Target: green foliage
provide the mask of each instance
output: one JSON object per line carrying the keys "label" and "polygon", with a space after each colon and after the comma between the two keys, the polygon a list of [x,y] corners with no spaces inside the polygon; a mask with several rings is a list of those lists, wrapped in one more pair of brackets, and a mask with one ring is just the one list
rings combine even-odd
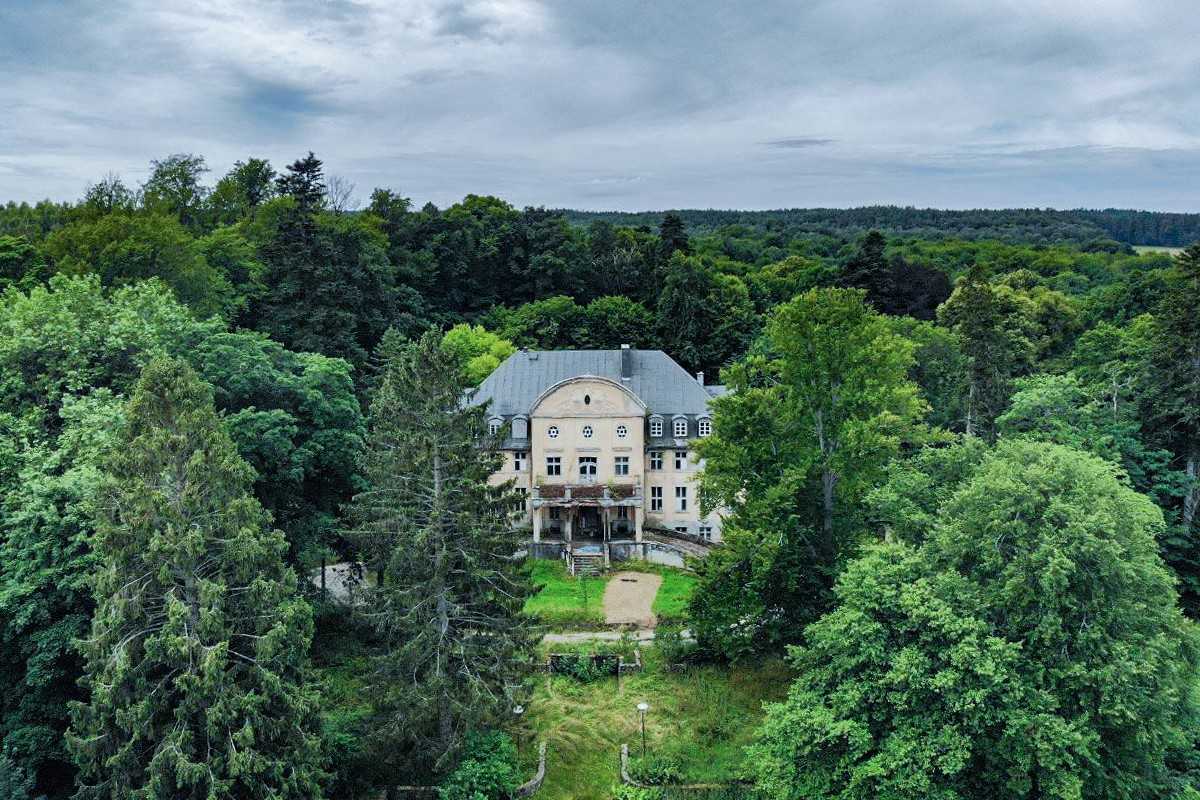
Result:
{"label": "green foliage", "polygon": [[25,447],[21,467],[0,505],[0,523],[6,533],[0,543],[0,649],[0,727],[4,748],[38,782],[41,792],[59,797],[71,793],[74,769],[63,742],[68,701],[83,699],[77,683],[84,662],[76,644],[87,636],[93,606],[88,578],[97,566],[91,548],[93,524],[103,480],[102,466],[114,448],[123,423],[123,403],[104,388],[84,397],[66,401],[60,412],[63,427],[55,441]]}
{"label": "green foliage", "polygon": [[296,596],[296,577],[284,564],[286,543],[249,491],[253,475],[218,420],[209,389],[188,366],[161,357],[148,364],[131,399],[121,443],[108,464],[111,476],[100,511],[95,547],[99,565],[94,584],[97,607],[86,646],[88,700],[73,704],[73,721],[68,743],[80,767],[79,798],[234,796],[319,797],[322,777],[315,701],[304,684],[312,622],[311,609]]}
{"label": "green foliage", "polygon": [[476,386],[480,383],[506,359],[517,350],[512,342],[486,330],[483,326],[463,323],[453,327],[444,334],[442,341],[442,347],[452,353],[467,385]]}
{"label": "green foliage", "polygon": [[74,275],[97,274],[105,286],[122,286],[150,278],[159,278],[174,291],[179,300],[203,317],[215,314],[228,315],[239,303],[233,287],[223,273],[209,264],[190,233],[175,217],[164,214],[113,213],[91,220],[82,220],[57,231],[46,240],[45,249],[59,272]]}
{"label": "green foliage", "polygon": [[1167,290],[1155,315],[1149,337],[1147,394],[1142,408],[1154,421],[1159,440],[1173,455],[1173,465],[1185,475],[1178,507],[1179,527],[1173,547],[1176,567],[1186,585],[1185,601],[1194,614],[1200,611],[1200,560],[1197,556],[1197,544],[1200,540],[1200,396],[1200,292],[1200,244],[1196,244],[1179,254],[1169,275]]}
{"label": "green foliage", "polygon": [[208,171],[204,157],[191,154],[174,154],[164,159],[151,161],[152,170],[150,177],[142,187],[142,206],[152,212],[175,217],[185,228],[196,229],[201,225],[206,206],[208,189],[200,183],[202,175]]}
{"label": "green foliage", "polygon": [[370,410],[370,431],[362,468],[368,487],[354,498],[350,514],[353,538],[372,566],[386,567],[385,580],[372,594],[372,619],[386,651],[376,659],[372,690],[384,719],[380,736],[401,753],[412,747],[408,769],[414,774],[444,773],[451,765],[466,733],[495,720],[504,708],[505,688],[515,684],[531,649],[529,622],[520,612],[530,590],[522,565],[509,557],[517,550],[521,534],[510,526],[515,494],[509,484],[491,487],[487,480],[500,465],[494,442],[486,433],[486,408],[462,405],[463,384],[455,357],[441,347],[441,335],[431,332],[390,354]]}
{"label": "green foliage", "polygon": [[508,800],[521,782],[518,769],[516,748],[509,736],[498,731],[475,732],[467,737],[463,749],[463,756],[458,765],[440,785],[438,791],[438,800]]}
{"label": "green foliage", "polygon": [[343,360],[312,353],[293,353],[259,333],[218,333],[204,339],[188,356],[202,376],[214,386],[217,404],[225,413],[224,423],[242,455],[256,471],[255,495],[287,534],[293,557],[307,554],[306,563],[311,563],[317,551],[338,542],[338,511],[358,487],[356,455],[361,452],[367,426],[355,393],[350,366]]}
{"label": "green foliage", "polygon": [[691,608],[692,624],[702,645],[729,658],[795,641],[801,626],[826,609],[828,589],[840,563],[858,542],[855,503],[882,480],[887,463],[905,445],[923,439],[920,421],[926,409],[909,377],[914,344],[894,334],[888,321],[864,305],[862,291],[842,289],[812,290],[776,310],[767,323],[764,356],[753,356],[724,374],[732,392],[714,402],[714,433],[698,446],[706,465],[701,484],[704,511],[722,507],[732,511],[723,530],[725,544],[698,566],[702,579]]}
{"label": "green foliage", "polygon": [[33,791],[33,779],[25,773],[23,769],[13,762],[7,755],[0,753],[0,800],[31,800]]}
{"label": "green foliage", "polygon": [[389,326],[411,337],[425,328],[423,301],[414,292],[397,284],[395,271],[388,258],[388,242],[379,219],[369,214],[350,215],[320,212],[315,187],[294,189],[306,198],[302,203],[290,192],[280,190],[284,196],[262,204],[248,232],[265,267],[266,291],[251,305],[245,320],[291,349],[340,357],[361,368]]}
{"label": "green foliage", "polygon": [[[1194,749],[1196,734],[1197,634],[1178,610],[1171,576],[1157,556],[1155,536],[1163,527],[1162,515],[1149,500],[1120,483],[1108,463],[1060,445],[1007,441],[967,470],[942,473],[951,484],[937,491],[936,513],[915,520],[916,541],[900,530],[891,542],[872,546],[839,577],[836,609],[806,630],[806,644],[791,651],[798,676],[786,703],[770,706],[760,741],[749,753],[759,786],[767,797],[1121,798],[1175,796],[1183,787],[1168,765]],[[914,506],[929,505],[929,488],[918,487]]]}
{"label": "green foliage", "polygon": [[939,310],[939,322],[956,334],[969,364],[964,429],[968,435],[980,435],[989,440],[995,437],[995,420],[1003,410],[1012,392],[1012,379],[1029,371],[1035,351],[1033,322],[1013,291],[991,285],[981,267],[975,265],[959,283],[951,297]]}
{"label": "green foliage", "polygon": [[39,250],[25,238],[6,235],[0,235],[0,292],[12,286],[22,290],[27,290],[49,278],[49,268]]}
{"label": "green foliage", "polygon": [[720,368],[744,354],[758,328],[758,319],[744,282],[739,277],[717,273],[696,258],[684,256],[683,250],[676,250],[666,265],[656,313],[659,333],[664,349],[688,370],[717,374]]}

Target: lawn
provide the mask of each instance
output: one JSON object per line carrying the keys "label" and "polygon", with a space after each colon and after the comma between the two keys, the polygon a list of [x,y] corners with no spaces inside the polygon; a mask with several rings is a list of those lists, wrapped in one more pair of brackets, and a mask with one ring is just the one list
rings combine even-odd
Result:
{"label": "lawn", "polygon": [[603,605],[603,594],[608,581],[608,576],[593,578],[576,578],[568,574],[564,562],[539,558],[532,563],[532,581],[540,590],[527,600],[524,609],[525,613],[549,626],[561,628],[594,628],[603,626],[604,620]]}
{"label": "lawn", "polygon": [[531,758],[536,741],[548,741],[547,776],[537,800],[611,800],[613,787],[619,782],[618,757],[620,744],[627,743],[636,758],[641,747],[636,704],[644,700],[651,706],[646,718],[647,746],[652,755],[671,756],[688,782],[721,783],[738,776],[744,752],[763,716],[762,702],[783,699],[789,680],[788,669],[779,659],[756,665],[693,667],[683,672],[664,671],[654,647],[642,648],[645,671],[621,678],[619,689],[615,677],[584,684],[567,677],[538,677],[529,702],[522,733],[524,759]]}
{"label": "lawn", "polygon": [[687,617],[687,608],[698,581],[694,574],[671,569],[663,569],[658,571],[663,577],[663,582],[656,596],[652,608],[660,623],[669,622],[685,622]]}

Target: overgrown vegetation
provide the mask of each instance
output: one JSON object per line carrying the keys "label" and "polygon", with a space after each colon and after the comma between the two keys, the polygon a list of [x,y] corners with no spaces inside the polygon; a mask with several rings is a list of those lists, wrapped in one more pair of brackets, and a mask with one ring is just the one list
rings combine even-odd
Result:
{"label": "overgrown vegetation", "polygon": [[[1196,616],[1200,614],[1200,326],[1200,252],[1196,216],[1117,211],[948,212],[893,208],[611,215],[554,212],[472,195],[442,210],[379,188],[361,210],[327,189],[322,162],[310,153],[281,170],[250,157],[209,186],[203,157],[183,153],[156,160],[138,188],[109,176],[76,201],[0,208],[0,760],[11,794],[39,797],[204,794],[365,797],[405,774],[440,783],[465,764],[473,737],[508,726],[516,698],[530,708],[519,733],[551,737],[549,796],[604,797],[615,790],[616,745],[632,739],[633,703],[646,699],[656,762],[638,769],[718,783],[745,771],[769,797],[1190,798],[1197,794]],[[599,627],[605,580],[568,578],[559,563],[534,562],[531,598],[509,524],[514,495],[486,484],[497,444],[460,398],[515,348],[616,348],[663,348],[687,368],[717,375],[732,390],[713,402],[713,435],[702,442],[704,509],[726,512],[725,543],[691,576],[667,570],[653,609],[665,624],[645,672],[621,681],[530,677],[529,626]],[[319,610],[315,640],[301,575],[324,560],[366,560],[373,575],[361,607]],[[759,729],[761,699],[779,700],[792,677],[792,692]],[[1181,247],[1138,254],[1125,243]],[[679,633],[681,622],[698,634],[695,650]]]}
{"label": "overgrown vegetation", "polygon": [[618,690],[616,677],[582,684],[568,677],[538,678],[528,704],[529,741],[545,739],[550,744],[546,781],[537,797],[550,799],[609,800],[619,785],[618,754],[621,743],[630,744],[631,753],[640,752],[640,733],[636,704],[644,700],[651,706],[646,718],[648,751],[668,757],[689,781],[723,783],[742,774],[742,748],[753,740],[754,732],[762,719],[762,702],[782,698],[790,674],[781,661],[775,659],[728,668],[718,665],[697,666],[682,672],[667,671],[654,647],[643,649],[644,671],[622,677]]}

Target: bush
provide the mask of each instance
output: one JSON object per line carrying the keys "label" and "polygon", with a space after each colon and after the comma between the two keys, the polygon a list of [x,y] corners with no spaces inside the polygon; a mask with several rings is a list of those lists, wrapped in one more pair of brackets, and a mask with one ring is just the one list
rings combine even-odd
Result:
{"label": "bush", "polygon": [[681,757],[677,753],[671,752],[652,753],[644,757],[631,758],[629,765],[630,776],[634,781],[655,786],[684,783],[684,776]]}
{"label": "bush", "polygon": [[569,676],[582,683],[588,683],[610,676],[614,674],[605,660],[597,659],[588,654],[566,654],[556,659],[555,674]]}
{"label": "bush", "polygon": [[664,663],[669,667],[681,664],[688,660],[694,650],[694,645],[684,640],[682,634],[682,626],[674,623],[659,625],[655,632],[655,644]]}
{"label": "bush", "polygon": [[507,800],[521,784],[518,768],[516,747],[511,738],[502,732],[489,731],[467,735],[463,757],[458,766],[444,781],[438,791],[439,800]]}

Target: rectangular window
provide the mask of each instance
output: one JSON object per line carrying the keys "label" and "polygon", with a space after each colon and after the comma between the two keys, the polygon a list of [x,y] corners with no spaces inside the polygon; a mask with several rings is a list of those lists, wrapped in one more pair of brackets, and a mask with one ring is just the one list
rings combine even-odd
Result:
{"label": "rectangular window", "polygon": [[629,506],[617,506],[617,518],[623,520],[629,519]]}
{"label": "rectangular window", "polygon": [[561,476],[561,457],[557,456],[548,456],[546,460],[546,474],[549,476]]}
{"label": "rectangular window", "polygon": [[674,451],[674,460],[675,470],[681,471],[686,469],[687,461],[687,451],[678,451]]}
{"label": "rectangular window", "polygon": [[680,512],[685,512],[688,508],[687,486],[675,486],[676,510]]}
{"label": "rectangular window", "polygon": [[616,456],[615,459],[614,470],[614,474],[618,476],[629,476],[629,456]]}
{"label": "rectangular window", "polygon": [[703,525],[699,527],[699,534],[702,540],[708,542],[712,542],[713,532],[713,528],[710,526]]}
{"label": "rectangular window", "polygon": [[561,511],[560,507],[554,506],[549,507],[549,518],[552,520],[560,520],[561,516]]}
{"label": "rectangular window", "polygon": [[679,438],[686,438],[688,431],[688,424],[686,419],[676,419],[673,426],[674,430],[674,437]]}
{"label": "rectangular window", "polygon": [[663,421],[660,419],[652,419],[650,422],[650,436],[655,438],[662,437],[663,433]]}
{"label": "rectangular window", "polygon": [[591,457],[585,456],[579,458],[579,474],[581,478],[589,478],[594,479],[597,473],[597,457]]}
{"label": "rectangular window", "polygon": [[703,418],[698,421],[698,430],[699,436],[704,437],[711,435],[712,429],[712,423],[710,419]]}
{"label": "rectangular window", "polygon": [[655,450],[656,451],[650,451],[650,470],[661,470],[663,467],[663,452]]}
{"label": "rectangular window", "polygon": [[517,451],[513,453],[514,471],[521,472],[526,469],[526,462],[528,453],[524,451]]}
{"label": "rectangular window", "polygon": [[651,500],[650,511],[662,511],[663,507],[663,492],[662,487],[656,486],[651,487]]}
{"label": "rectangular window", "polygon": [[526,509],[528,489],[523,487],[517,487],[516,490],[519,496],[514,502],[514,510],[518,513],[523,513]]}

